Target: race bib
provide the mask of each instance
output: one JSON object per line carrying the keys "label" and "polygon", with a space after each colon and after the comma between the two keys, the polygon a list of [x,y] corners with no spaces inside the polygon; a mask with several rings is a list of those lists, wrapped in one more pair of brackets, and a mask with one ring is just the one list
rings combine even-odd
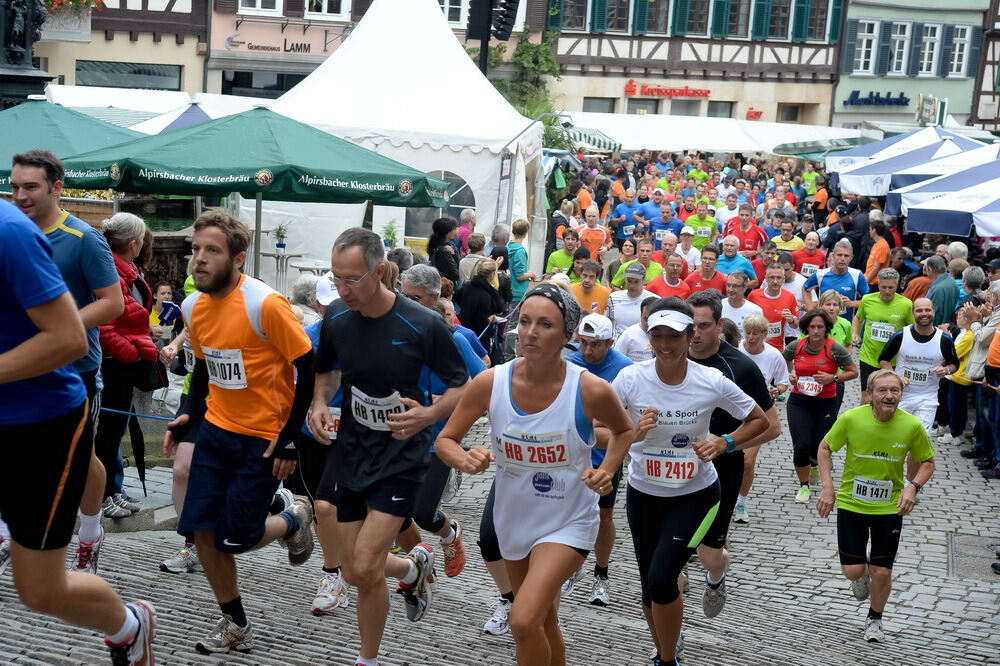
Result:
{"label": "race bib", "polygon": [[390,428],[386,421],[389,415],[401,413],[405,410],[400,400],[400,396],[397,390],[385,398],[374,398],[366,394],[355,386],[352,386],[352,413],[356,421],[372,430],[389,432]]}
{"label": "race bib", "polygon": [[873,503],[886,503],[890,502],[893,490],[893,482],[890,480],[875,480],[862,477],[855,477],[853,488],[853,497],[858,500]]}
{"label": "race bib", "polygon": [[220,388],[227,389],[243,389],[248,387],[241,349],[217,349],[202,347],[202,351],[205,357],[210,383]]}
{"label": "race bib", "polygon": [[183,352],[184,356],[184,365],[189,371],[193,371],[195,364],[195,359],[194,352],[192,347],[185,343],[182,347]]}
{"label": "race bib", "polygon": [[815,264],[811,264],[803,263],[800,272],[803,276],[807,278],[812,275],[817,271],[819,267]]}
{"label": "race bib", "polygon": [[567,438],[565,432],[556,432],[540,434],[530,433],[524,433],[517,431],[504,431],[500,438],[500,443],[504,456],[509,464],[524,468],[537,469],[556,469],[568,467],[569,463],[567,448]]}
{"label": "race bib", "polygon": [[[328,438],[332,441],[337,439],[337,434],[340,425],[342,410],[338,407],[328,407],[332,421],[332,425],[326,427],[324,430]],[[307,420],[311,420],[312,410],[310,407],[307,414]]]}
{"label": "race bib", "polygon": [[778,337],[782,335],[782,322],[769,322],[767,332],[767,338],[773,338]]}
{"label": "race bib", "polygon": [[622,227],[622,232],[625,236],[629,236],[633,235],[635,228],[636,224],[627,225]]}
{"label": "race bib", "polygon": [[796,389],[799,393],[810,396],[817,396],[823,390],[823,385],[816,381],[814,377],[799,377],[796,383]]}
{"label": "race bib", "polygon": [[707,238],[711,236],[711,231],[712,231],[710,227],[703,227],[705,226],[697,228],[696,233],[697,237]]}
{"label": "race bib", "polygon": [[903,367],[903,376],[910,384],[925,384],[929,382],[930,372],[926,369],[920,369],[908,367]]}
{"label": "race bib", "polygon": [[870,328],[870,336],[874,341],[884,343],[889,341],[896,331],[896,327],[892,324],[873,322]]}
{"label": "race bib", "polygon": [[688,447],[678,448],[672,446],[654,445],[644,447],[642,453],[645,478],[648,482],[670,488],[680,488],[691,482],[698,474],[700,462],[694,450]]}
{"label": "race bib", "polygon": [[655,232],[655,239],[658,241],[662,241],[664,237],[665,237],[669,230],[665,229],[660,229]]}

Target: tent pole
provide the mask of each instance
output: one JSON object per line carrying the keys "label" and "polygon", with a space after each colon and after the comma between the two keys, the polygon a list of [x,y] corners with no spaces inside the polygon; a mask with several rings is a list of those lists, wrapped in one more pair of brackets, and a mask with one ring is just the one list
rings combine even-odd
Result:
{"label": "tent pole", "polygon": [[260,256],[262,206],[262,192],[258,191],[256,195],[256,203],[254,235],[253,270],[252,277],[259,278]]}

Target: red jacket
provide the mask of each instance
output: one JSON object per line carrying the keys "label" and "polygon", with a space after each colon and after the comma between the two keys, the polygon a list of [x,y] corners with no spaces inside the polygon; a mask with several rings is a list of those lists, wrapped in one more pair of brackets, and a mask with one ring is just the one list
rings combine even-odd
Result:
{"label": "red jacket", "polygon": [[[141,360],[154,361],[159,354],[150,334],[149,314],[152,306],[152,297],[150,288],[139,274],[134,264],[125,261],[118,255],[113,253],[114,262],[119,275],[124,301],[124,312],[112,322],[100,326],[100,342],[103,354],[123,363],[132,363]],[[145,303],[141,304],[132,296],[133,284],[143,296]]]}

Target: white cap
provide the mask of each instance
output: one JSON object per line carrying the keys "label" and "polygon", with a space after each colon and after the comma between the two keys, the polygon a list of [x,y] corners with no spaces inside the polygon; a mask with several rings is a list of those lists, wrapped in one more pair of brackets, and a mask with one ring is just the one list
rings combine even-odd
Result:
{"label": "white cap", "polygon": [[689,234],[694,235],[694,231],[693,227],[689,226],[684,226],[680,231],[681,235],[685,234]]}
{"label": "white cap", "polygon": [[659,310],[650,315],[647,319],[647,330],[649,331],[658,326],[667,326],[676,331],[683,332],[694,323],[691,317],[681,312],[673,310]]}
{"label": "white cap", "polygon": [[571,286],[571,281],[568,275],[561,273],[554,273],[548,280],[552,282],[562,283],[568,286]]}
{"label": "white cap", "polygon": [[592,313],[585,316],[581,321],[578,328],[578,334],[587,336],[599,340],[606,340],[614,338],[614,327],[612,321],[606,316],[596,313]]}
{"label": "white cap", "polygon": [[339,298],[339,293],[333,281],[333,273],[330,271],[320,277],[316,284],[316,299],[322,306],[326,307],[335,300]]}

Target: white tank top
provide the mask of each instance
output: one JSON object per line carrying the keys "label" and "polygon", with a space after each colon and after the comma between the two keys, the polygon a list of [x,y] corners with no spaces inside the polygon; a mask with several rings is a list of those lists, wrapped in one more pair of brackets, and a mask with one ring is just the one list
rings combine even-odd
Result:
{"label": "white tank top", "polygon": [[[599,521],[598,494],[586,486],[580,476],[591,467],[591,449],[595,441],[591,424],[582,415],[580,399],[580,378],[585,369],[566,363],[566,379],[556,399],[545,410],[528,415],[515,407],[511,395],[511,381],[515,360],[495,367],[489,413],[492,441],[497,464],[494,521],[501,552],[506,559],[523,559],[537,543],[555,542],[583,549],[592,549]],[[581,438],[580,429],[587,433],[587,439]]]}
{"label": "white tank top", "polygon": [[912,334],[913,326],[908,326],[903,329],[900,347],[897,353],[895,373],[909,381],[903,392],[903,399],[910,403],[916,398],[932,399],[936,405],[939,381],[937,376],[930,368],[944,364],[944,359],[941,353],[941,331],[937,328],[931,340],[923,343],[916,341]]}

